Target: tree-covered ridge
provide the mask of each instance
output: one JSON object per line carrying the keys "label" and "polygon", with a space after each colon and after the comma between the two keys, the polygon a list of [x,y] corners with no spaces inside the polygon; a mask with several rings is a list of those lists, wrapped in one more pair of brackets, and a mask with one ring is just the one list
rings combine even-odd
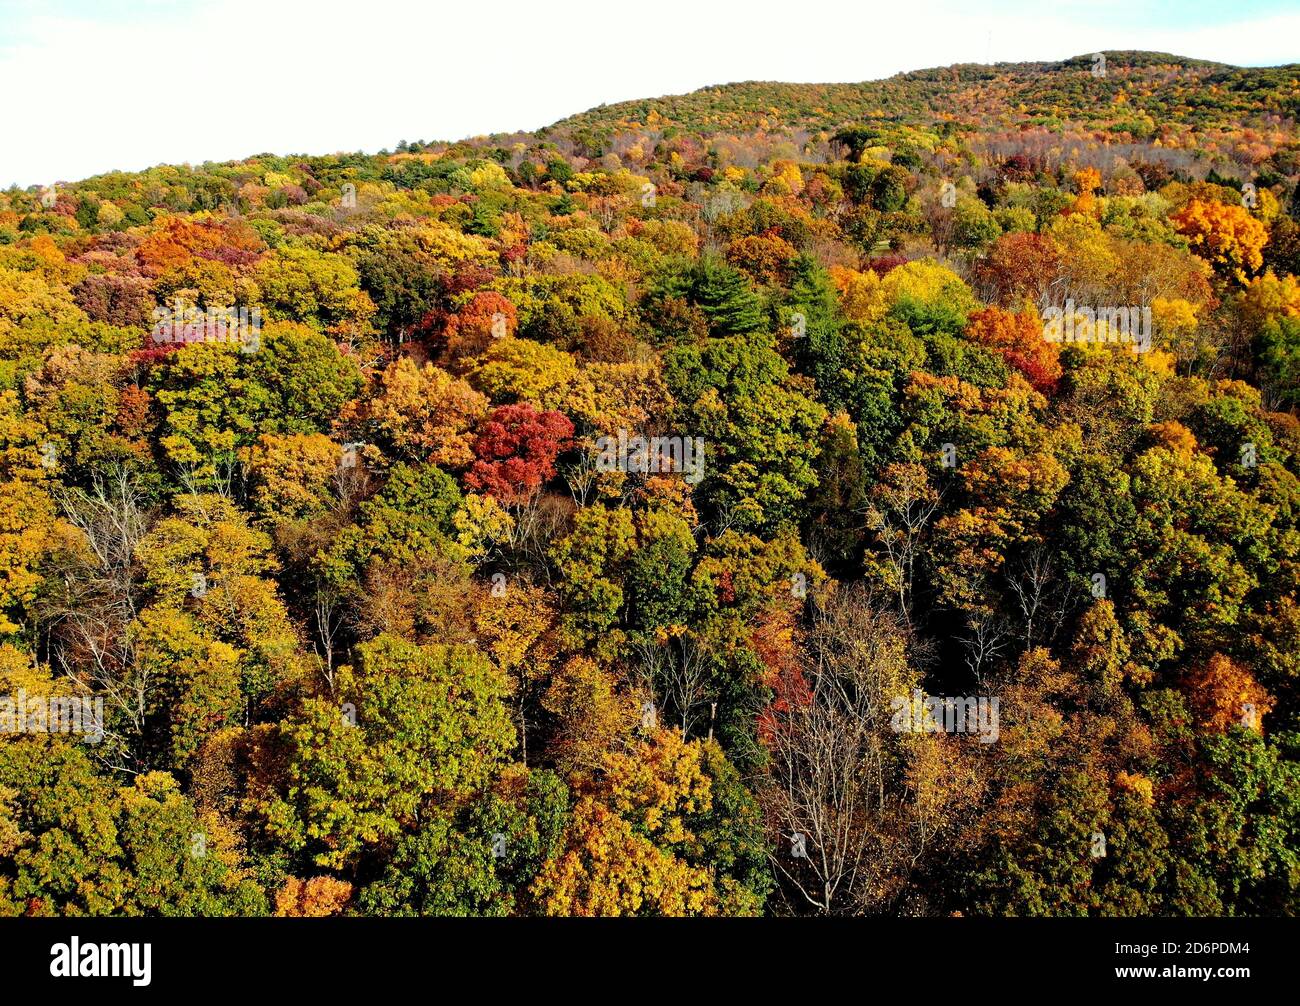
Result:
{"label": "tree-covered ridge", "polygon": [[945,123],[976,132],[995,124],[1005,128],[1027,125],[1100,129],[1144,140],[1250,126],[1264,129],[1278,117],[1293,119],[1300,110],[1300,67],[1241,68],[1158,53],[1105,50],[1105,75],[1099,75],[1098,54],[1081,55],[1058,63],[963,64],[910,72],[859,84],[800,84],[749,82],[703,88],[689,94],[606,105],[560,121],[550,131],[585,136],[638,127],[678,128],[699,133],[791,129],[832,132],[853,124],[879,121],[934,126]]}
{"label": "tree-covered ridge", "polygon": [[[281,156],[125,173],[0,194],[0,914],[70,914],[1295,914],[1300,888],[1300,421],[1300,138],[1282,106],[1295,95],[1290,69],[1238,70],[1152,54],[1109,53],[1104,76],[1085,57],[1052,69],[928,70],[857,89],[754,84],[662,101],[681,119],[599,110],[539,134],[410,144],[377,155]],[[1113,126],[1150,113],[1157,133],[1098,127],[1093,110]]]}

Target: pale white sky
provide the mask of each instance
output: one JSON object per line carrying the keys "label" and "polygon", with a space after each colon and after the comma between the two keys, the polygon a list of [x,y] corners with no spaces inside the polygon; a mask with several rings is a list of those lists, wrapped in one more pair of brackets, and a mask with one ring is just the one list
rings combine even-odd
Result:
{"label": "pale white sky", "polygon": [[314,154],[392,148],[402,139],[448,139],[541,126],[599,104],[687,91],[706,85],[742,80],[859,81],[952,62],[1053,60],[1103,49],[1150,49],[1244,65],[1300,62],[1300,12],[1283,0],[1161,0],[1147,5],[1106,0],[943,2],[936,0],[745,0],[619,0],[408,2],[393,0],[218,0],[166,3],[155,0],[0,0],[0,90],[8,110],[0,134],[0,187],[70,181],[114,169],[134,170],[156,164],[236,159],[261,152]]}

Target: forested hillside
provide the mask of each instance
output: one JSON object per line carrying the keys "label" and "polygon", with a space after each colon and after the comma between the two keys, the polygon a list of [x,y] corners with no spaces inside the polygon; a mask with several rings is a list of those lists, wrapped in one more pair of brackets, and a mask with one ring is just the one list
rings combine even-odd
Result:
{"label": "forested hillside", "polygon": [[172,166],[0,192],[0,915],[1296,915],[1300,896],[1300,66],[1243,69],[1156,53],[1108,52],[1051,64],[955,65],[858,85],[744,83],[590,110],[535,133],[401,144],[393,151]]}

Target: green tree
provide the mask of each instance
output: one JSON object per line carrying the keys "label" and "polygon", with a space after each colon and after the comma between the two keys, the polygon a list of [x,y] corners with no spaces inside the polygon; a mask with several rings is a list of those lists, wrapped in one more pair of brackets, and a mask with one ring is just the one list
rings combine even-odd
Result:
{"label": "green tree", "polygon": [[366,850],[391,843],[415,826],[430,803],[449,812],[486,788],[516,742],[507,701],[510,683],[484,655],[469,647],[412,644],[391,636],[381,636],[357,647],[357,664],[349,675],[340,670],[337,701],[311,698],[276,731],[284,766],[282,775],[257,780],[254,804],[270,837],[318,866],[337,869],[354,863]]}

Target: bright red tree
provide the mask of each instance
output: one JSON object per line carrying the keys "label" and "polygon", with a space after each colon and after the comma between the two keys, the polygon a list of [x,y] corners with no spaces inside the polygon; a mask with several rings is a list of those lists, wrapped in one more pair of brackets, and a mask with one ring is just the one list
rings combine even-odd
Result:
{"label": "bright red tree", "polygon": [[474,444],[475,462],[464,478],[470,488],[486,492],[504,503],[525,501],[540,490],[541,486],[556,474],[555,459],[572,444],[574,425],[567,417],[555,410],[540,411],[527,402],[499,407],[492,412],[484,423]]}

